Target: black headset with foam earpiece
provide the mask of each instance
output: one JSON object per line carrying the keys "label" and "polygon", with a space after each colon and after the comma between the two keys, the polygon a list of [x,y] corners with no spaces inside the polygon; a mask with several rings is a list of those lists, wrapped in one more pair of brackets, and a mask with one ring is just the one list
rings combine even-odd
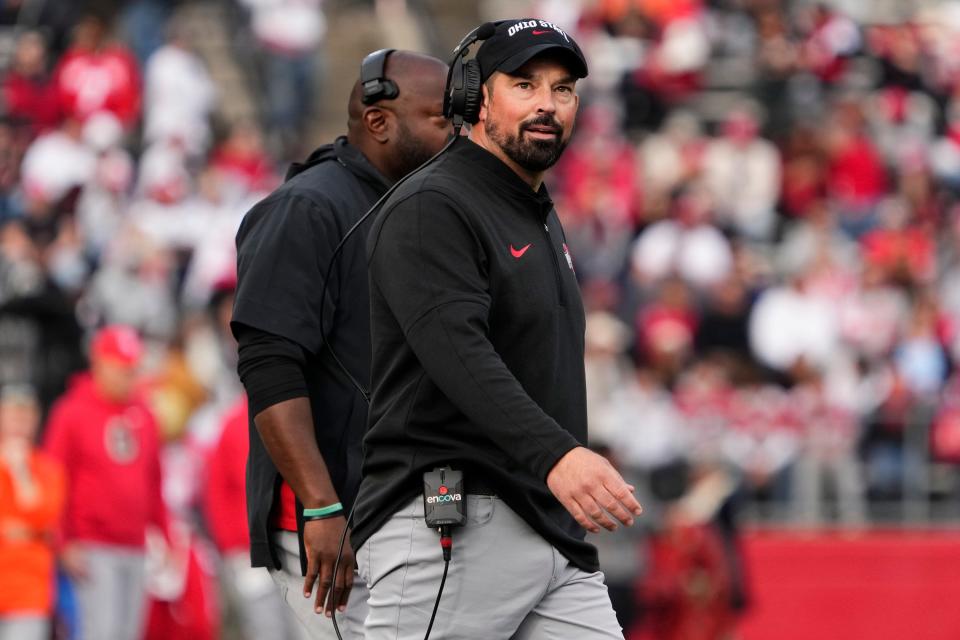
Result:
{"label": "black headset with foam earpiece", "polygon": [[373,52],[367,55],[362,62],[361,67],[360,79],[362,88],[362,101],[363,105],[369,105],[381,100],[395,99],[399,94],[399,90],[395,82],[385,77],[385,68],[387,57],[396,49],[385,48]]}
{"label": "black headset with foam earpiece", "polygon": [[484,23],[466,35],[454,50],[448,74],[444,97],[443,113],[445,117],[452,120],[455,131],[458,133],[464,122],[472,124],[477,122],[482,101],[481,72],[479,65],[475,59],[467,60],[463,59],[469,52],[469,47],[478,40],[485,40],[493,36],[497,26],[505,21]]}

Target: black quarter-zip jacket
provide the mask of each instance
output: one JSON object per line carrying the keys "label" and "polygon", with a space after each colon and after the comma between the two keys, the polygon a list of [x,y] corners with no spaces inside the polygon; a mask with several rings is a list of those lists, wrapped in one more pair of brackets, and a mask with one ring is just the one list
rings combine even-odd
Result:
{"label": "black quarter-zip jacket", "polygon": [[355,550],[422,489],[422,473],[444,463],[464,470],[468,493],[472,481],[493,490],[534,529],[578,567],[592,572],[598,568],[596,549],[583,541],[584,531],[549,491],[544,480],[552,467],[569,449],[586,444],[587,429],[584,372],[584,310],[562,228],[545,187],[536,192],[494,154],[463,138],[432,165],[418,173],[391,196],[376,219],[368,239],[372,345],[372,401],[364,447],[363,477],[357,501],[352,540]]}
{"label": "black quarter-zip jacket", "polygon": [[[285,183],[247,213],[237,233],[238,286],[231,323],[237,336],[251,331],[280,337],[299,345],[304,354],[303,373],[310,400],[316,440],[339,498],[350,509],[360,482],[361,442],[367,423],[367,403],[334,362],[329,349],[323,349],[324,338],[332,345],[344,365],[363,385],[369,381],[370,342],[366,260],[362,235],[358,232],[345,245],[332,271],[327,273],[331,256],[346,232],[389,187],[389,183],[344,136],[317,149],[304,164],[292,165]],[[257,431],[250,411],[246,491],[252,565],[280,568],[278,549],[272,542],[271,516],[276,506],[281,478]],[[284,353],[262,348],[256,357],[268,360]],[[302,546],[302,507],[298,507],[298,527]],[[329,275],[325,305],[319,296]],[[367,230],[372,223],[369,219],[359,231]],[[304,570],[306,554],[300,551]],[[241,362],[247,358],[241,348]]]}

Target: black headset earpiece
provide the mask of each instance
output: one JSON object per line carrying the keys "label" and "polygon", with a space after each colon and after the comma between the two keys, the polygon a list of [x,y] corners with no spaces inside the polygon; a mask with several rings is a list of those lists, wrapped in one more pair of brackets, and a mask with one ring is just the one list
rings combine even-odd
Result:
{"label": "black headset earpiece", "polygon": [[385,77],[385,68],[387,57],[396,50],[386,48],[372,52],[365,57],[361,65],[360,79],[362,88],[362,101],[363,105],[369,105],[381,100],[395,99],[399,94],[399,89],[395,83]]}
{"label": "black headset earpiece", "polygon": [[485,40],[493,36],[497,26],[505,21],[484,23],[466,35],[454,50],[450,65],[444,96],[444,116],[453,120],[454,129],[458,132],[464,122],[477,123],[482,97],[481,70],[476,60],[463,60],[469,52],[469,47],[478,40]]}

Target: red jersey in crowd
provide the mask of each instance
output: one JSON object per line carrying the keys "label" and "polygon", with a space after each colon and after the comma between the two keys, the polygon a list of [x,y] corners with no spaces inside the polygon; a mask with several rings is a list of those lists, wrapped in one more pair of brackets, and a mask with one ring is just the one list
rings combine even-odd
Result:
{"label": "red jersey in crowd", "polygon": [[879,153],[873,142],[865,134],[854,137],[837,152],[830,165],[827,180],[827,186],[831,195],[840,198],[843,202],[859,206],[874,203],[884,194],[887,188],[886,171]]}
{"label": "red jersey in crowd", "polygon": [[[248,405],[245,393],[224,415],[220,440],[208,459],[207,472],[207,490],[204,498],[206,515],[212,538],[218,549],[223,553],[249,548],[249,533],[246,519],[245,468],[249,450],[248,429]],[[271,520],[272,526],[278,529],[297,532],[296,499],[291,487],[284,480],[281,484],[278,501],[275,505]]]}
{"label": "red jersey in crowd", "polygon": [[166,532],[166,519],[161,490],[158,429],[154,418],[144,401],[138,398],[124,403],[112,401],[100,395],[88,373],[75,377],[67,392],[53,407],[46,431],[45,450],[65,466],[69,486],[64,524],[65,540],[80,540],[143,548],[147,523],[154,523]]}
{"label": "red jersey in crowd", "polygon": [[249,447],[248,436],[248,413],[246,396],[242,395],[240,399],[225,413],[220,438],[208,457],[204,501],[205,513],[211,536],[218,550],[223,554],[243,550],[249,550],[249,535],[246,517],[245,470]]}
{"label": "red jersey in crowd", "polygon": [[135,124],[139,116],[141,103],[141,91],[139,74],[136,62],[130,53],[117,45],[100,50],[72,49],[64,54],[54,73],[55,83],[60,106],[65,115],[84,120],[98,111],[109,111],[118,118],[125,127],[130,128]]}
{"label": "red jersey in crowd", "polygon": [[54,84],[46,76],[31,77],[11,70],[3,80],[2,92],[8,116],[12,118],[29,124],[34,135],[53,128],[59,123],[60,113],[57,90]]}

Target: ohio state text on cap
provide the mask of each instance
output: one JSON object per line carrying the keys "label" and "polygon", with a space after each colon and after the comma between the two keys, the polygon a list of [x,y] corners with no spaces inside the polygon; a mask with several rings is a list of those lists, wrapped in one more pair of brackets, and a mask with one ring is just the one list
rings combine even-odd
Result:
{"label": "ohio state text on cap", "polygon": [[546,51],[553,50],[560,54],[572,73],[579,78],[586,77],[588,73],[587,63],[577,43],[563,30],[551,22],[532,18],[505,21],[496,27],[494,35],[483,42],[476,55],[476,59],[480,67],[482,80],[485,81],[495,71],[510,73],[514,72],[535,56]]}

